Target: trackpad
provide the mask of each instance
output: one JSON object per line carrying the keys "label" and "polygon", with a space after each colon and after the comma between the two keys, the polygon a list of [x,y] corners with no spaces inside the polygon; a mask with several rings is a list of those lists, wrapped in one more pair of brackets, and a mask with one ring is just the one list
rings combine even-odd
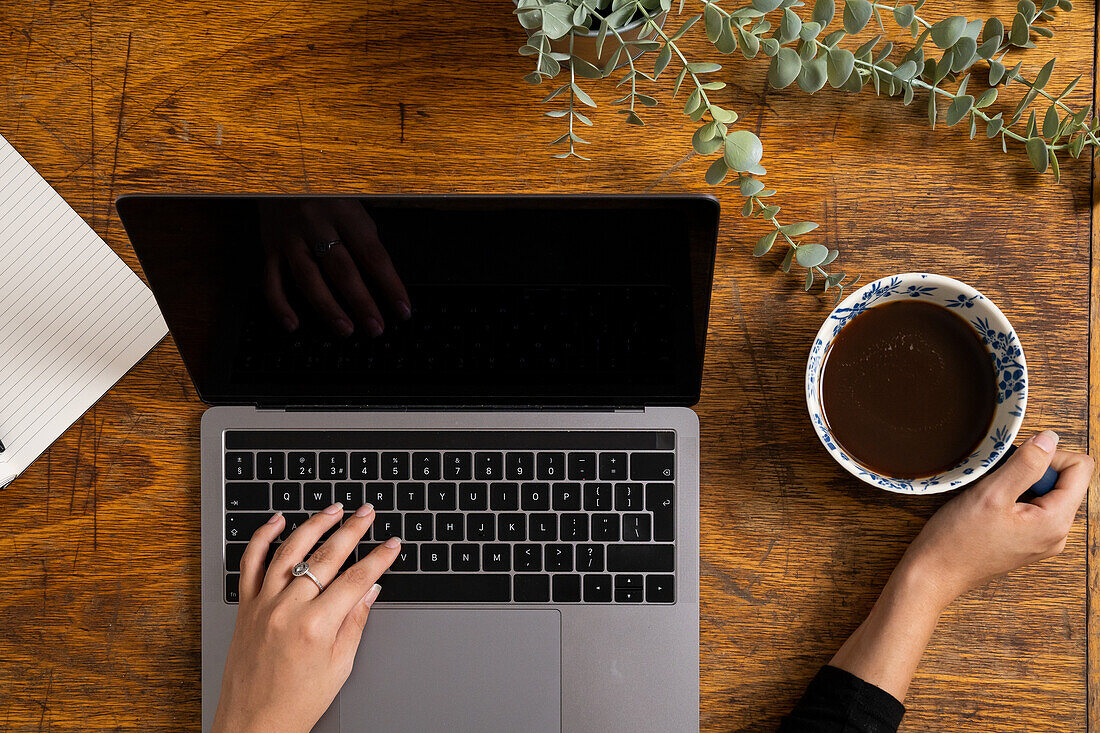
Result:
{"label": "trackpad", "polygon": [[351,677],[339,696],[341,732],[423,733],[430,730],[451,733],[561,733],[561,622],[558,610],[425,610],[377,608],[371,612]]}

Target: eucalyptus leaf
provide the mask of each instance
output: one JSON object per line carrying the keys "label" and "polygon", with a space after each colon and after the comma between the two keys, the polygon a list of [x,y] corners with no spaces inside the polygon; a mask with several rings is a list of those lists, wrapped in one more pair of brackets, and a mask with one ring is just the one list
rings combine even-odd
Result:
{"label": "eucalyptus leaf", "polygon": [[1055,104],[1051,104],[1046,111],[1042,125],[1042,135],[1048,138],[1053,138],[1057,135],[1060,123],[1059,114]]}
{"label": "eucalyptus leaf", "polygon": [[835,16],[835,4],[834,0],[816,0],[812,14],[812,20],[817,23],[823,28],[827,27],[831,23]]}
{"label": "eucalyptus leaf", "polygon": [[1050,78],[1055,65],[1055,59],[1051,58],[1040,70],[1032,84],[1032,88],[1038,90],[1044,89]]}
{"label": "eucalyptus leaf", "polygon": [[987,129],[986,133],[988,138],[993,138],[999,133],[1002,128],[1004,122],[1002,116],[999,114],[989,120],[987,124]]}
{"label": "eucalyptus leaf", "polygon": [[990,106],[998,97],[998,91],[993,87],[982,92],[976,99],[974,106],[975,108],[980,109]]}
{"label": "eucalyptus leaf", "polygon": [[946,115],[946,123],[950,126],[957,124],[971,109],[975,101],[974,97],[967,95],[962,95],[954,98],[952,102],[949,106]]}
{"label": "eucalyptus leaf", "polygon": [[568,3],[557,3],[542,6],[542,30],[550,40],[562,38],[573,30],[573,14],[574,10]]}
{"label": "eucalyptus leaf", "polygon": [[782,0],[751,0],[752,6],[763,13],[768,13],[780,7]]}
{"label": "eucalyptus leaf", "polygon": [[705,7],[704,14],[704,24],[707,37],[712,44],[720,37],[724,18],[722,13],[716,5],[708,3]]}
{"label": "eucalyptus leaf", "polygon": [[692,136],[692,147],[699,155],[709,155],[723,147],[723,141],[721,136],[715,136],[713,129],[708,129],[714,123],[710,123],[699,128]]}
{"label": "eucalyptus leaf", "polygon": [[671,60],[672,53],[670,47],[667,43],[657,55],[654,68],[654,78],[658,78],[668,65]]}
{"label": "eucalyptus leaf", "polygon": [[773,245],[778,234],[777,230],[773,230],[760,238],[754,247],[753,252],[754,256],[759,257],[769,252]]}
{"label": "eucalyptus leaf", "polygon": [[860,33],[872,16],[873,7],[871,3],[867,0],[846,0],[843,15],[843,26],[846,32],[850,34]]}
{"label": "eucalyptus leaf", "polygon": [[844,49],[834,49],[827,51],[827,75],[829,83],[833,88],[840,88],[848,79],[854,68],[855,58],[851,51]]}
{"label": "eucalyptus leaf", "polygon": [[803,235],[818,228],[817,223],[806,221],[780,226],[779,229],[782,233],[790,237],[794,237]]}
{"label": "eucalyptus leaf", "polygon": [[829,251],[824,245],[814,243],[801,245],[795,250],[797,263],[803,267],[810,268],[818,266],[825,261],[829,254]]}
{"label": "eucalyptus leaf", "polygon": [[773,87],[780,89],[787,87],[797,78],[802,66],[800,58],[794,50],[788,47],[781,47],[772,61],[769,69],[768,80]]}
{"label": "eucalyptus leaf", "polygon": [[755,134],[747,130],[737,130],[728,134],[725,140],[724,158],[729,168],[737,172],[745,172],[755,167],[761,160],[763,153],[762,143]]}
{"label": "eucalyptus leaf", "polygon": [[809,62],[802,65],[802,69],[797,80],[799,87],[806,93],[812,94],[820,90],[825,84],[827,80],[827,64],[825,56],[822,55]]}
{"label": "eucalyptus leaf", "polygon": [[718,185],[724,179],[728,172],[728,168],[723,157],[719,157],[708,168],[705,174],[705,179],[708,184],[713,185]]}
{"label": "eucalyptus leaf", "polygon": [[1025,145],[1028,157],[1034,169],[1040,173],[1044,173],[1048,170],[1049,164],[1049,152],[1046,142],[1040,137],[1032,137],[1027,140]]}
{"label": "eucalyptus leaf", "polygon": [[783,16],[778,29],[778,39],[780,43],[787,43],[799,37],[802,25],[801,19],[789,7],[784,9]]}
{"label": "eucalyptus leaf", "polygon": [[942,49],[947,49],[953,46],[962,37],[967,24],[966,18],[962,16],[953,16],[940,21],[931,26],[930,37],[937,46]]}
{"label": "eucalyptus leaf", "polygon": [[902,5],[893,9],[894,18],[897,24],[902,27],[907,27],[914,21],[915,13],[915,8],[911,5]]}
{"label": "eucalyptus leaf", "polygon": [[1027,18],[1020,12],[1015,14],[1009,35],[1010,44],[1020,47],[1025,47],[1029,42],[1030,27]]}

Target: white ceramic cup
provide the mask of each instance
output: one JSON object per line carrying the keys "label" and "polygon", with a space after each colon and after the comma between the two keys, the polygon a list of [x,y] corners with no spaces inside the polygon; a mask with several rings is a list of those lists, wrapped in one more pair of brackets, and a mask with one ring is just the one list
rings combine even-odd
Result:
{"label": "white ceramic cup", "polygon": [[[828,452],[842,467],[866,483],[892,492],[918,494],[930,494],[956,489],[975,481],[997,463],[1012,444],[1022,424],[1027,398],[1027,370],[1022,348],[1011,324],[997,306],[975,289],[957,280],[944,276],[922,273],[905,273],[879,279],[856,290],[835,307],[819,330],[807,361],[805,391],[810,418],[817,435]],[[870,307],[888,302],[918,298],[950,308],[972,325],[981,337],[993,360],[998,380],[998,402],[989,431],[977,449],[955,467],[934,476],[915,479],[899,479],[877,473],[860,464],[845,452],[832,437],[821,406],[819,387],[824,358],[837,334],[852,319]]]}

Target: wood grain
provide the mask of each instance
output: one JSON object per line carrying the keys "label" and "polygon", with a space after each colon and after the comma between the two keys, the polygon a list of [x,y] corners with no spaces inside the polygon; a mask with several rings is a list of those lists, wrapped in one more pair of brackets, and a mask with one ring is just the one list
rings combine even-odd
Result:
{"label": "wood grain", "polygon": [[[702,728],[706,731],[770,731],[809,679],[861,619],[902,551],[943,498],[905,498],[875,492],[845,475],[820,448],[805,415],[800,378],[813,334],[830,306],[775,269],[778,256],[755,261],[748,253],[763,227],[738,218],[739,195],[702,183],[707,161],[689,152],[691,125],[670,106],[649,112],[645,129],[626,128],[606,107],[616,90],[588,83],[599,104],[587,163],[551,160],[545,143],[561,132],[538,103],[548,90],[521,83],[528,62],[514,53],[523,39],[507,0],[470,3],[254,0],[167,3],[150,0],[32,0],[0,6],[0,130],[131,265],[137,266],[111,202],[124,191],[472,192],[716,192],[724,208],[702,402]],[[0,557],[0,729],[193,731],[199,727],[198,400],[170,338],[128,375],[0,497]],[[1100,437],[1089,395],[1090,305],[1096,354],[1096,267],[1090,293],[1092,163],[1065,161],[1061,183],[1031,174],[1022,153],[941,125],[930,131],[921,108],[874,96],[767,90],[763,62],[731,59],[720,100],[765,140],[767,179],[790,218],[821,221],[820,240],[842,248],[841,264],[869,279],[911,269],[939,272],[969,281],[999,303],[1021,335],[1032,376],[1025,433],[1051,427],[1075,450]],[[1090,552],[1081,520],[1062,556],[1007,577],[954,603],[943,619],[910,691],[905,731],[1081,731],[1098,723],[1097,672],[1086,673],[1086,556],[1094,558],[1091,587],[1097,588],[1095,526]],[[1052,23],[1056,36],[1021,57],[1032,74],[1052,54],[1060,58],[1051,86],[1085,75],[1069,102],[1093,103],[1095,4],[1089,0]],[[923,10],[932,21],[955,12],[1011,18],[1014,2],[995,0],[966,8],[932,2]],[[696,36],[686,47],[702,57],[706,41]],[[1100,388],[1094,360],[1092,394]]]}

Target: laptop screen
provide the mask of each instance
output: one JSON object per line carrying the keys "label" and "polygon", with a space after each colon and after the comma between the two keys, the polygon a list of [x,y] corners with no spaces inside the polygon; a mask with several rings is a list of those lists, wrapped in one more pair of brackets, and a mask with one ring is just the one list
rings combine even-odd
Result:
{"label": "laptop screen", "polygon": [[548,197],[384,196],[360,198],[127,196],[118,201],[119,212],[149,282],[201,397],[209,403],[272,406],[627,406],[695,404],[699,395],[718,218],[718,202],[705,196],[601,197]]}

